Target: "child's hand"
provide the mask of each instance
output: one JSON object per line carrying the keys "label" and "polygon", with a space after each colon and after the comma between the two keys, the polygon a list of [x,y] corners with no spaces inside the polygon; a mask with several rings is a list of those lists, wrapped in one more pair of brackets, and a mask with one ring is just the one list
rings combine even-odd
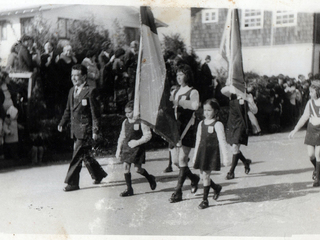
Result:
{"label": "child's hand", "polygon": [[139,145],[137,140],[131,140],[128,142],[128,146],[131,148],[133,148]]}
{"label": "child's hand", "polygon": [[288,138],[291,139],[292,139],[296,132],[296,130],[294,130],[290,132]]}

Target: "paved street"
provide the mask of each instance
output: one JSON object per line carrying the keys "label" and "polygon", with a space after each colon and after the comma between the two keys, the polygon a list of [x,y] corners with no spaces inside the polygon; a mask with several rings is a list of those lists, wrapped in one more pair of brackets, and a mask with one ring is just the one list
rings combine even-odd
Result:
{"label": "paved street", "polygon": [[148,152],[145,168],[156,177],[158,185],[155,191],[150,190],[149,185],[141,175],[132,171],[134,197],[120,198],[118,194],[126,188],[121,164],[109,156],[98,160],[109,175],[100,185],[93,185],[88,172],[84,167],[81,173],[79,191],[63,193],[64,179],[68,167],[67,163],[34,167],[7,169],[0,172],[0,180],[2,184],[0,199],[1,203],[0,228],[0,238],[6,239],[23,234],[57,234],[66,239],[74,235],[91,236],[121,235],[170,236],[225,236],[242,237],[273,237],[282,239],[286,237],[299,239],[302,235],[320,235],[320,209],[319,204],[320,188],[313,188],[311,176],[313,170],[303,143],[305,131],[299,131],[293,140],[288,140],[287,133],[250,137],[248,147],[242,147],[242,153],[253,161],[250,174],[246,176],[241,162],[236,169],[234,180],[224,180],[229,168],[224,166],[221,171],[212,173],[212,179],[223,186],[222,192],[218,201],[212,200],[212,191],[209,196],[209,209],[199,210],[198,206],[202,199],[202,182],[196,195],[190,193],[190,181],[186,180],[183,195],[183,202],[169,204],[168,200],[177,181],[178,170],[175,168],[173,173],[162,173],[168,162],[168,152],[164,150]]}

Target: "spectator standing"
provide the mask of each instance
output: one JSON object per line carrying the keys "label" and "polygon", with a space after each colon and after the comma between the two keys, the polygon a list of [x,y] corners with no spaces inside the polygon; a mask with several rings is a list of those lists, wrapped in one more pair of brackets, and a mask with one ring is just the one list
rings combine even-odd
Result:
{"label": "spectator standing", "polygon": [[133,41],[130,43],[130,47],[126,52],[124,58],[125,69],[126,69],[128,76],[128,100],[133,100],[134,94],[135,82],[136,76],[136,72],[138,59],[138,55],[139,45],[137,41]]}
{"label": "spectator standing", "polygon": [[100,73],[96,63],[96,52],[92,50],[88,50],[86,56],[86,58],[84,58],[81,64],[85,66],[87,69],[87,82],[89,86],[100,89],[99,81]]}
{"label": "spectator standing", "polygon": [[43,89],[43,93],[47,109],[48,115],[49,117],[53,117],[55,114],[56,96],[57,82],[56,84],[57,76],[57,69],[55,60],[57,56],[54,51],[54,50],[53,46],[51,42],[47,42],[46,44],[45,42],[44,48],[45,52],[41,55],[41,59],[40,70],[41,77]]}
{"label": "spectator standing", "polygon": [[21,43],[20,49],[18,53],[18,59],[19,65],[18,70],[22,72],[33,72],[34,65],[32,57],[31,50],[33,43],[33,38],[27,35],[23,35],[20,41]]}
{"label": "spectator standing", "polygon": [[200,99],[202,103],[206,100],[212,98],[213,96],[213,78],[209,65],[210,61],[211,63],[211,58],[208,54],[205,59],[205,63],[202,65],[201,69],[201,73],[202,77],[200,83],[200,90],[199,95],[200,93]]}
{"label": "spectator standing", "polygon": [[69,91],[72,86],[72,82],[70,81],[71,77],[71,72],[72,66],[76,64],[77,60],[74,55],[71,45],[67,45],[63,47],[63,52],[56,58],[57,64],[57,77],[56,75],[57,82],[56,80],[57,86],[57,93],[56,98],[58,107],[58,111],[59,115],[61,115],[64,108],[65,108],[68,96]]}
{"label": "spectator standing", "polygon": [[19,66],[19,60],[18,55],[20,47],[20,44],[15,42],[11,48],[10,53],[8,57],[7,64],[5,70],[7,72],[16,72],[18,70]]}

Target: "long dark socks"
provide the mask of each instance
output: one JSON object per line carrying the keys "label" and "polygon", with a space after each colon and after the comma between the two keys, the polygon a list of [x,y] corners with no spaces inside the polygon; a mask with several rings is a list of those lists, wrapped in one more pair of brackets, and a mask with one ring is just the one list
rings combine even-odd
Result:
{"label": "long dark socks", "polygon": [[319,179],[320,171],[320,162],[316,162],[316,175],[313,185],[315,187],[319,187],[320,185],[320,177]]}
{"label": "long dark socks", "polygon": [[316,167],[316,158],[312,158],[311,160],[310,158],[310,160],[313,165],[315,169]]}
{"label": "long dark socks", "polygon": [[178,181],[176,188],[176,190],[180,190],[181,192],[181,189],[187,176],[187,171],[189,170],[191,172],[189,168],[187,167],[181,167],[179,172]]}
{"label": "long dark socks", "polygon": [[229,172],[229,173],[233,174],[236,167],[237,166],[240,155],[239,153],[237,154],[233,154],[232,160],[232,164],[230,169]]}
{"label": "long dark socks", "polygon": [[207,200],[208,198],[209,193],[210,189],[210,186],[205,186],[203,192],[203,200]]}
{"label": "long dark socks", "polygon": [[127,187],[128,190],[131,190],[132,188],[131,173],[126,173],[124,174]]}
{"label": "long dark socks", "polygon": [[145,177],[148,181],[150,185],[150,187],[153,191],[156,187],[155,177],[154,176],[149,174],[145,169],[142,169],[141,173],[140,171],[139,173]]}

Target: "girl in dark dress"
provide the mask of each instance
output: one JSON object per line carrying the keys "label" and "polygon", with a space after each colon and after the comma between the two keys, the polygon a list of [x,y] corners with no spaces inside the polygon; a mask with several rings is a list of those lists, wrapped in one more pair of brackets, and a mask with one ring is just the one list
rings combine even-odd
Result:
{"label": "girl in dark dress", "polygon": [[156,189],[156,185],[155,177],[147,172],[142,166],[145,162],[145,151],[144,144],[150,140],[152,136],[151,133],[150,128],[140,121],[133,118],[133,101],[131,101],[126,104],[125,108],[125,112],[127,119],[124,120],[118,141],[116,155],[124,165],[124,175],[127,186],[127,189],[120,194],[121,197],[132,196],[134,193],[131,182],[131,175],[130,170],[132,162],[133,163],[137,173],[143,175],[148,181],[152,190]]}
{"label": "girl in dark dress", "polygon": [[245,158],[240,149],[240,145],[247,145],[248,141],[248,119],[247,114],[249,106],[247,101],[241,97],[236,95],[237,94],[230,93],[230,89],[227,85],[221,92],[227,96],[231,95],[230,96],[231,99],[229,103],[229,114],[227,124],[226,135],[227,143],[231,145],[232,149],[232,154],[233,154],[231,167],[226,177],[227,180],[233,179],[235,177],[234,172],[240,158],[243,163],[245,168],[245,172],[247,175],[250,171],[251,160]]}
{"label": "girl in dark dress", "polygon": [[199,209],[203,209],[209,207],[208,196],[210,188],[211,186],[214,191],[213,199],[217,200],[222,189],[221,185],[215,184],[210,178],[211,171],[220,171],[221,164],[220,161],[220,148],[222,153],[223,158],[226,159],[227,157],[227,146],[223,124],[217,119],[217,115],[220,109],[220,107],[216,99],[209,99],[204,102],[203,108],[203,112],[205,119],[199,123],[197,132],[195,152],[194,155],[194,169],[199,169],[202,177],[204,189],[203,200],[199,205]]}
{"label": "girl in dark dress", "polygon": [[299,129],[303,127],[305,123],[309,120],[307,127],[307,130],[304,143],[307,145],[308,155],[314,167],[312,178],[314,180],[313,187],[320,187],[320,180],[319,176],[320,170],[320,81],[316,80],[318,81],[313,81],[310,87],[310,99],[307,103],[303,114],[298,122],[294,128],[289,134],[289,138],[292,138]]}
{"label": "girl in dark dress", "polygon": [[195,128],[194,124],[195,118],[194,112],[199,108],[199,94],[197,90],[192,87],[193,75],[191,68],[187,64],[178,65],[177,74],[177,82],[179,86],[177,89],[172,92],[171,99],[173,102],[175,110],[175,116],[179,127],[180,143],[172,149],[170,149],[173,163],[180,167],[179,171],[178,182],[174,192],[169,200],[172,203],[182,201],[182,189],[184,182],[187,177],[191,180],[191,193],[195,193],[197,191],[200,178],[198,175],[192,173],[188,166],[189,153],[195,145]]}

